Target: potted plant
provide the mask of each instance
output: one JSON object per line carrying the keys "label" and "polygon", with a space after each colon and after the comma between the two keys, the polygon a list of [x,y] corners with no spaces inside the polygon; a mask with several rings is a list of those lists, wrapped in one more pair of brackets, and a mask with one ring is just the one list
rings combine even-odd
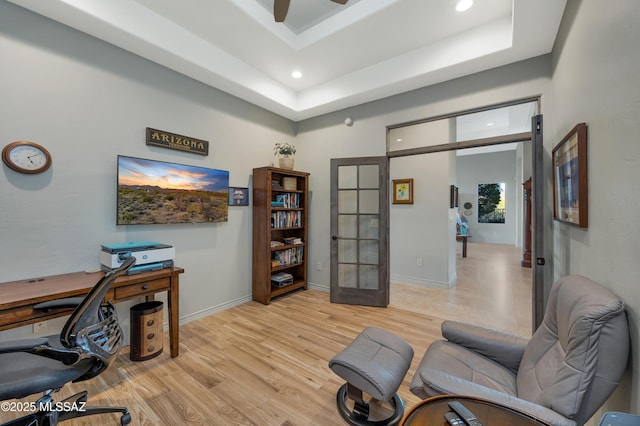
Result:
{"label": "potted plant", "polygon": [[294,158],[292,157],[296,152],[295,146],[289,143],[285,142],[277,142],[274,146],[274,154],[279,157],[279,167],[284,169],[293,170],[294,164]]}

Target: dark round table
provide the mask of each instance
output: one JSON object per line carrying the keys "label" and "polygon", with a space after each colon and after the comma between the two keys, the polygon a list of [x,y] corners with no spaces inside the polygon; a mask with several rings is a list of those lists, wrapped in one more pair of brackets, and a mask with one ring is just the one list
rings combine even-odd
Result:
{"label": "dark round table", "polygon": [[449,402],[458,401],[474,414],[483,426],[527,426],[531,425],[538,426],[553,426],[530,415],[499,404],[494,402],[478,398],[456,395],[441,395],[424,400],[414,406],[406,412],[400,423],[403,426],[449,426],[443,415],[452,410],[448,405]]}

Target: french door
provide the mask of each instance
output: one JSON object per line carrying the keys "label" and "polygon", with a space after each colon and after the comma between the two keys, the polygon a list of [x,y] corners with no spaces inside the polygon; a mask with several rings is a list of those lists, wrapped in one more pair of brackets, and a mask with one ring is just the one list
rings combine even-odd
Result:
{"label": "french door", "polygon": [[537,115],[532,117],[532,129],[531,133],[532,153],[532,219],[533,237],[532,288],[532,321],[533,333],[537,329],[542,322],[546,304],[544,273],[545,275],[544,238],[543,226],[544,216],[543,206],[544,200],[544,184],[543,161],[544,156],[543,143],[543,115]]}
{"label": "french door", "polygon": [[331,268],[330,299],[332,303],[338,303],[385,307],[389,304],[389,254],[388,250],[389,234],[388,219],[389,215],[388,164],[388,157],[337,158],[331,160]]}

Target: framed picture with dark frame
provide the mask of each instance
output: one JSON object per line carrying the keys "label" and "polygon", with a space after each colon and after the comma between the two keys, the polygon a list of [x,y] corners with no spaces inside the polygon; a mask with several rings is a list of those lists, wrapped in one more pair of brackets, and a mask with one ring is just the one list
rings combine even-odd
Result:
{"label": "framed picture with dark frame", "polygon": [[587,163],[587,124],[579,123],[556,145],[552,152],[554,203],[554,219],[558,221],[583,228],[588,227],[588,186]]}
{"label": "framed picture with dark frame", "polygon": [[399,179],[393,180],[393,204],[413,204],[413,178],[407,179]]}
{"label": "framed picture with dark frame", "polygon": [[458,207],[458,187],[455,185],[450,185],[450,208],[453,208]]}
{"label": "framed picture with dark frame", "polygon": [[229,200],[228,205],[231,206],[249,206],[249,193],[248,188],[242,187],[229,187],[228,192],[229,196]]}

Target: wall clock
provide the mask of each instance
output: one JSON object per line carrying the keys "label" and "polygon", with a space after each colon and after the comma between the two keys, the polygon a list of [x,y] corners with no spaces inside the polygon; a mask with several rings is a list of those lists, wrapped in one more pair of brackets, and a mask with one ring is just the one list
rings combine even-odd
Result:
{"label": "wall clock", "polygon": [[52,165],[52,158],[48,150],[42,146],[36,143],[27,141],[17,141],[6,145],[2,151],[2,160],[8,167],[17,172],[29,174],[34,174],[46,171]]}

